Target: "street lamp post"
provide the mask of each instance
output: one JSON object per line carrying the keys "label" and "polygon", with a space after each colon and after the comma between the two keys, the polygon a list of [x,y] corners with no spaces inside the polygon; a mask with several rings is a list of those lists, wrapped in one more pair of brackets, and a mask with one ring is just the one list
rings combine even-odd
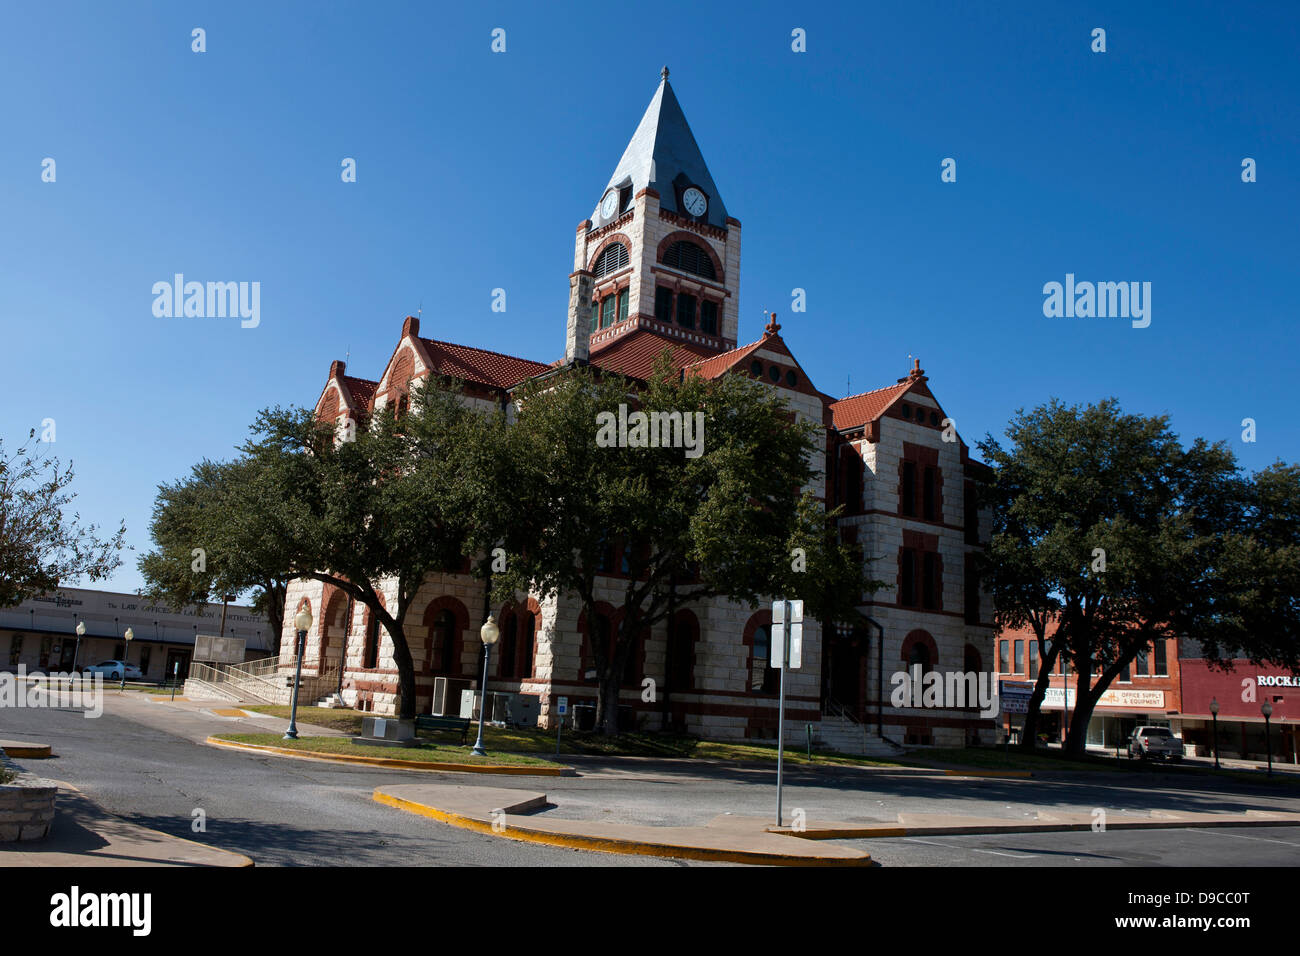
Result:
{"label": "street lamp post", "polygon": [[499,628],[493,616],[489,614],[480,631],[480,635],[484,648],[484,661],[479,723],[477,740],[470,754],[476,756],[486,756],[486,752],[483,746],[483,737],[485,714],[487,703],[487,696],[488,665],[491,646],[495,644],[499,637]]}
{"label": "street lamp post", "polygon": [[126,670],[129,660],[130,644],[134,636],[132,628],[128,627],[124,634],[125,645],[124,656],[122,663],[122,667],[121,682],[119,690],[124,691],[126,679]]}
{"label": "street lamp post", "polygon": [[79,647],[80,641],[84,635],[86,630],[84,621],[79,621],[76,626],[75,631],[77,637],[74,652],[74,660],[72,666],[72,671],[75,675],[77,671],[77,662],[79,655]]}
{"label": "street lamp post", "polygon": [[1270,777],[1272,773],[1271,750],[1271,738],[1269,722],[1273,709],[1270,702],[1266,700],[1261,707],[1261,712],[1264,717],[1266,726],[1266,748],[1268,764],[1267,773]]}
{"label": "street lamp post", "polygon": [[304,605],[293,620],[297,635],[295,676],[291,704],[291,720],[283,739],[292,740],[298,739],[296,724],[296,709],[298,704],[299,688],[301,679],[302,661],[307,634],[312,625],[313,617],[308,607]]}
{"label": "street lamp post", "polygon": [[1218,747],[1217,726],[1217,716],[1219,712],[1219,705],[1216,698],[1212,698],[1210,705],[1210,709],[1213,721],[1213,740],[1215,763],[1216,770],[1220,768]]}

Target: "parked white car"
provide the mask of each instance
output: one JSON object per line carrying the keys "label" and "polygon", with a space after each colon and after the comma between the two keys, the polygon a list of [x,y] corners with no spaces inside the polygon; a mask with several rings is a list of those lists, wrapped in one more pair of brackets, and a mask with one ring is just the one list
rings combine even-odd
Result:
{"label": "parked white car", "polygon": [[137,665],[116,660],[109,660],[85,667],[82,673],[89,674],[103,674],[107,679],[116,680],[122,679],[124,671],[127,679],[139,680],[144,676]]}

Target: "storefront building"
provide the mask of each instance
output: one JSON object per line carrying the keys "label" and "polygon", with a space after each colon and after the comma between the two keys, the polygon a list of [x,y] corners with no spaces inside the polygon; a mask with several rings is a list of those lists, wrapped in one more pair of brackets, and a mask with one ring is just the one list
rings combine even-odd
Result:
{"label": "storefront building", "polygon": [[[29,673],[69,672],[108,660],[125,660],[139,667],[145,680],[160,681],[176,673],[185,678],[198,635],[218,635],[222,625],[222,604],[207,604],[201,609],[171,610],[138,595],[76,588],[63,588],[51,594],[36,596],[14,607],[0,609],[0,670],[17,672],[20,665]],[[244,639],[247,659],[270,656],[273,652],[266,619],[248,607],[231,604],[225,607],[225,636]],[[85,623],[85,634],[79,638],[76,631],[78,623]],[[134,636],[128,646],[124,636],[129,628]]]}
{"label": "storefront building", "polygon": [[[1180,718],[1179,727],[1188,751],[1199,756],[1213,756],[1216,723],[1211,704],[1217,703],[1217,745],[1220,757],[1265,760],[1271,752],[1274,762],[1298,763],[1300,741],[1300,676],[1276,667],[1255,665],[1244,659],[1233,659],[1230,669],[1209,665],[1194,642],[1184,642],[1184,650],[1190,654],[1181,661],[1183,713]],[[1263,712],[1266,703],[1271,712],[1266,722]]]}
{"label": "storefront building", "polygon": [[[1181,666],[1177,640],[1159,640],[1127,667],[1102,695],[1089,721],[1086,741],[1088,746],[1122,751],[1130,734],[1137,726],[1166,726],[1178,730],[1177,722],[1182,708]],[[1076,675],[1059,660],[1043,701],[1038,729],[1039,739],[1044,743],[1061,741],[1065,727],[1076,707]],[[1003,630],[997,641],[997,675],[999,680],[1037,681],[1040,669],[1038,644],[1032,630]],[[1014,733],[1023,726],[1023,715],[1004,715],[1000,721],[1004,729]]]}

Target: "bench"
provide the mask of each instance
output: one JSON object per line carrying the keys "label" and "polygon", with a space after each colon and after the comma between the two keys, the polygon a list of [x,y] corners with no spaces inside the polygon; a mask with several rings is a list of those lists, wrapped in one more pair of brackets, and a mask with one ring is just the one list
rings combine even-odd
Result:
{"label": "bench", "polygon": [[470,722],[469,718],[451,716],[419,715],[415,719],[415,729],[417,733],[423,730],[432,731],[443,731],[460,732],[462,744],[466,744]]}

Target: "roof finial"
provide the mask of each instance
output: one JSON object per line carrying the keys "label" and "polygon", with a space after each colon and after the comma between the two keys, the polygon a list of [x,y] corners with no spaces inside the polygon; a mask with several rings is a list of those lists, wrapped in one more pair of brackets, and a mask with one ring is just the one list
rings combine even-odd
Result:
{"label": "roof finial", "polygon": [[669,76],[669,69],[665,64],[661,71],[661,80],[666,81]]}
{"label": "roof finial", "polygon": [[764,314],[769,316],[769,320],[765,327],[765,332],[770,335],[774,335],[779,333],[781,327],[777,322],[777,313],[764,310]]}
{"label": "roof finial", "polygon": [[914,364],[912,369],[909,374],[909,378],[916,379],[923,377],[924,373],[920,366],[919,358],[914,358]]}

